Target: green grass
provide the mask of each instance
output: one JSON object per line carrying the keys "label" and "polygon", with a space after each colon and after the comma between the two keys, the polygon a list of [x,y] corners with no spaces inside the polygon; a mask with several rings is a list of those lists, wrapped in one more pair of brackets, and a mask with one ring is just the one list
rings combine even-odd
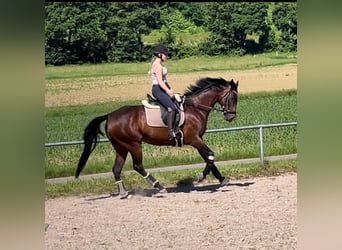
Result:
{"label": "green grass", "polygon": [[[106,193],[108,194],[117,192],[117,188],[115,184],[114,178],[107,178],[105,179],[79,180],[65,183],[53,184],[46,184],[45,186],[47,199],[64,196],[68,196],[92,194],[102,194]],[[297,164],[296,160],[283,161],[265,162],[264,167],[256,163],[252,164],[229,166],[223,166],[219,167],[221,174],[229,178],[234,182],[242,178],[264,176],[273,176],[285,173],[297,171]],[[165,172],[153,173],[153,176],[159,180],[164,187],[191,186],[196,179],[198,175],[202,170],[200,169],[194,169],[192,170],[182,170],[171,172]],[[150,189],[153,187],[145,181],[141,176],[136,173],[125,175],[124,174],[123,179],[125,186],[129,191],[139,189]],[[219,183],[211,174],[208,175],[206,180],[210,183]]]}
{"label": "green grass", "polygon": [[[252,69],[260,67],[280,65],[292,63],[297,63],[297,58],[295,53],[286,53],[276,56],[275,53],[264,53],[266,54],[248,55],[242,57],[216,56],[212,57],[206,56],[191,57],[179,60],[174,60],[170,59],[166,62],[169,71],[175,74],[179,73],[205,71],[241,70]],[[67,79],[91,77],[109,76],[132,75],[146,74],[148,70],[150,62],[146,62],[142,63],[118,63],[74,65],[58,66],[45,66],[45,80],[60,79]]]}

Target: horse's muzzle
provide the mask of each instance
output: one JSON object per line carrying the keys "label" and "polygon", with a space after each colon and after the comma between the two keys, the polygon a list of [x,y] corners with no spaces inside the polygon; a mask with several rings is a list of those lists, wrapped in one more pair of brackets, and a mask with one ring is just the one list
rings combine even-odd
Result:
{"label": "horse's muzzle", "polygon": [[231,122],[235,119],[236,115],[235,113],[226,113],[224,116],[225,120],[229,122]]}

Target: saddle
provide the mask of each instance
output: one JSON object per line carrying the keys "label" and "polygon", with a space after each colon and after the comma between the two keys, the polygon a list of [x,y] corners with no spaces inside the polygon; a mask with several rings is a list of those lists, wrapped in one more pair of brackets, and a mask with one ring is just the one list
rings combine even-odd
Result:
{"label": "saddle", "polygon": [[[154,97],[147,93],[147,99],[141,101],[144,106],[146,117],[147,124],[152,127],[167,127],[167,109]],[[182,142],[179,142],[182,140],[183,136],[182,132],[179,127],[183,125],[184,121],[184,111],[183,106],[184,102],[184,98],[175,93],[175,97],[173,100],[177,108],[176,112],[175,121],[175,132],[178,138],[176,143],[181,147]]]}

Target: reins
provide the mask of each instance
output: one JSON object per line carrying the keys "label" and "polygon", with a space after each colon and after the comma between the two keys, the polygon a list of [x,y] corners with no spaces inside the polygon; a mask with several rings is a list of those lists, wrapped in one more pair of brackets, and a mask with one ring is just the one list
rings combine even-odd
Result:
{"label": "reins", "polygon": [[[191,97],[190,99],[186,99],[185,102],[186,105],[189,105],[204,111],[208,111],[208,112],[212,110],[219,111],[217,112],[222,112],[224,113],[225,111],[223,107],[218,108],[205,105],[201,104],[199,104],[192,102]],[[233,113],[232,111],[231,113]]]}
{"label": "reins", "polygon": [[195,107],[196,108],[200,109],[204,111],[210,111],[215,108],[206,105],[200,104],[199,104],[192,102],[192,101],[191,97],[190,99],[185,99],[185,104],[191,106]]}

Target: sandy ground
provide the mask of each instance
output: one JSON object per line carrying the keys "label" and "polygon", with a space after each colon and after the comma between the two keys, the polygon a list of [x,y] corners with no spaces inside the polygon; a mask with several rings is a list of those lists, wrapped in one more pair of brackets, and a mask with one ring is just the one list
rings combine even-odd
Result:
{"label": "sandy ground", "polygon": [[[61,106],[96,103],[103,102],[118,101],[130,99],[145,99],[147,93],[151,93],[151,85],[150,78],[147,74],[133,77],[123,76],[90,78],[71,80],[56,80],[46,81],[45,96],[45,107]],[[268,91],[288,89],[297,89],[297,64],[289,64],[287,65],[267,67],[257,69],[240,71],[229,71],[188,73],[184,74],[175,74],[169,73],[168,79],[175,92],[182,94],[189,85],[194,83],[199,79],[203,77],[221,77],[227,80],[232,80],[239,81],[239,92],[242,93],[262,91]]]}
{"label": "sandy ground", "polygon": [[116,196],[107,195],[61,198],[48,200],[45,203],[45,239],[46,249],[130,249],[175,249],[179,250],[204,249],[297,249],[297,176],[294,172],[279,176],[273,177],[262,177],[231,181],[229,185],[222,187],[212,183],[195,184],[191,186],[175,187],[168,187],[168,193],[159,197],[153,196],[154,190],[132,190],[132,198],[121,200]]}

